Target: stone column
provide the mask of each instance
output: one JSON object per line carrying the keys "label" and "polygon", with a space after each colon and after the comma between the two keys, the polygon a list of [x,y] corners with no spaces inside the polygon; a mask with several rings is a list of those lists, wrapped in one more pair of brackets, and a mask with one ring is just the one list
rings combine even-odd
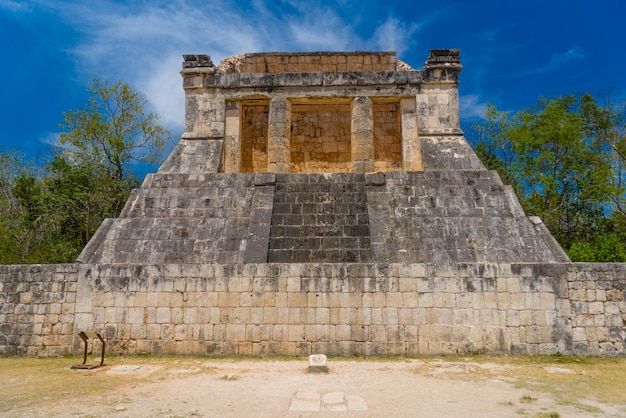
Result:
{"label": "stone column", "polygon": [[221,139],[224,134],[224,123],[225,101],[223,95],[208,92],[214,82],[215,66],[208,55],[185,55],[181,74],[183,78],[183,86],[185,93],[185,131],[182,136],[183,139]]}
{"label": "stone column", "polygon": [[400,100],[401,120],[402,142],[402,162],[403,170],[408,171],[423,171],[423,166],[420,140],[418,135],[416,105],[416,100],[413,98],[405,98]]}
{"label": "stone column", "polygon": [[225,121],[224,152],[223,150],[224,162],[223,166],[224,172],[228,173],[239,172],[240,161],[241,159],[240,152],[241,120],[241,106],[240,102],[231,101],[226,102]]}
{"label": "stone column", "polygon": [[432,50],[423,70],[423,82],[421,91],[416,98],[417,102],[419,135],[424,136],[463,135],[460,126],[458,88],[460,74],[462,67],[458,48],[448,50]]}
{"label": "stone column", "polygon": [[374,171],[374,124],[372,100],[368,97],[361,96],[354,98],[352,102],[351,119],[351,140],[352,172],[370,172]]}
{"label": "stone column", "polygon": [[269,107],[268,130],[268,142],[267,146],[268,160],[268,172],[281,173],[288,173],[290,162],[290,150],[289,139],[291,114],[289,101],[285,98],[275,98],[270,101]]}

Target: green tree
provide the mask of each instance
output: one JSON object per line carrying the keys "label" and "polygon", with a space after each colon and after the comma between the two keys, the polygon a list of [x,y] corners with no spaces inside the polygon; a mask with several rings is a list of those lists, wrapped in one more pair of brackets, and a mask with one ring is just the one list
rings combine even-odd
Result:
{"label": "green tree", "polygon": [[48,174],[44,180],[46,208],[55,244],[55,254],[65,261],[74,261],[105,218],[110,217],[116,217],[122,209],[132,189],[138,186],[138,179],[132,176],[121,179],[112,178],[104,165],[87,161],[77,164],[56,156],[48,166]]}
{"label": "green tree", "polygon": [[2,152],[0,155],[0,263],[5,264],[16,263],[19,259],[20,249],[16,246],[17,238],[21,230],[21,222],[23,211],[19,201],[14,194],[14,185],[20,174],[22,167],[22,156],[16,153]]}
{"label": "green tree", "polygon": [[485,121],[481,124],[474,126],[474,131],[479,138],[476,144],[476,153],[487,168],[497,171],[504,183],[514,186],[517,181],[516,173],[518,156],[517,151],[512,142],[508,140],[506,135],[512,124],[508,112],[499,112],[494,105],[487,104],[485,115]]}
{"label": "green tree", "polygon": [[118,216],[133,188],[138,187],[139,179],[134,175],[133,166],[136,161],[151,163],[158,161],[170,132],[159,125],[157,115],[143,112],[146,102],[125,83],[119,82],[112,84],[95,79],[88,90],[92,95],[84,109],[65,112],[62,127],[67,130],[60,135],[58,151],[40,174],[19,163],[19,158],[7,153],[0,154],[0,263],[46,263],[73,262],[93,235],[104,218]]}
{"label": "green tree", "polygon": [[115,83],[94,79],[88,90],[92,95],[84,109],[65,112],[62,127],[67,131],[60,134],[59,142],[63,149],[48,166],[49,174],[45,180],[48,201],[55,228],[60,233],[58,241],[63,241],[67,249],[65,259],[73,261],[96,231],[104,218],[117,216],[122,209],[132,189],[138,186],[139,180],[133,173],[134,162],[153,163],[159,161],[170,132],[158,124],[158,115],[145,112],[146,101],[127,84],[119,81]]}
{"label": "green tree", "polygon": [[622,147],[615,110],[600,106],[590,94],[579,96],[571,95],[550,100],[542,99],[534,108],[511,115],[498,111],[492,106],[488,107],[486,119],[475,131],[483,133],[476,143],[477,152],[488,168],[498,170],[503,180],[513,186],[527,214],[540,216],[555,237],[574,261],[607,261],[626,256],[623,250],[626,234],[615,229],[614,210],[619,208],[624,198],[624,182],[620,175],[624,162],[620,155]]}
{"label": "green tree", "polygon": [[158,124],[158,115],[151,113],[145,113],[146,101],[126,83],[119,81],[114,84],[94,78],[88,90],[91,96],[84,109],[68,111],[64,115],[64,122],[60,126],[67,131],[60,134],[60,144],[67,147],[64,152],[64,158],[79,163],[89,162],[95,164],[100,164],[108,169],[111,178],[120,180],[130,175],[131,163],[135,161],[154,164],[161,156],[166,141],[171,133]]}
{"label": "green tree", "polygon": [[543,99],[537,112],[522,112],[519,116],[519,122],[509,130],[508,134],[518,151],[521,176],[518,189],[524,196],[523,204],[529,213],[540,216],[559,242],[567,249],[575,240],[588,239],[598,231],[597,220],[603,216],[607,201],[618,192],[612,185],[610,166],[603,154],[601,144],[586,136],[582,117],[577,108],[577,100],[573,95],[550,100]]}
{"label": "green tree", "polygon": [[[626,189],[626,110],[624,106],[619,107],[614,104],[610,90],[603,95],[605,104],[599,105],[593,96],[587,93],[581,97],[581,112],[588,137],[604,149],[605,158],[610,164],[612,172],[612,181],[615,187],[621,190]],[[614,214],[626,219],[626,197],[623,193],[614,195],[612,199]]]}

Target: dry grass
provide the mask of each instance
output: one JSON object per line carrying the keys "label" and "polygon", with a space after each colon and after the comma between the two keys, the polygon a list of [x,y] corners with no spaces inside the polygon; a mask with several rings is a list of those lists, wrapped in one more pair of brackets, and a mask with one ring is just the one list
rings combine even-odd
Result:
{"label": "dry grass", "polygon": [[[465,380],[496,377],[502,378],[520,388],[553,394],[560,404],[573,406],[586,412],[597,413],[603,410],[589,403],[606,403],[626,406],[626,358],[606,358],[563,356],[500,356],[478,355],[469,357],[447,356],[439,358],[458,366],[456,370],[463,371],[458,378]],[[416,370],[424,374],[433,360],[426,358],[426,363]],[[527,403],[531,400],[521,399],[521,403]],[[473,368],[481,369],[474,372]]]}
{"label": "dry grass", "polygon": [[[0,414],[10,409],[36,405],[57,404],[69,401],[76,402],[86,398],[103,396],[111,391],[135,384],[139,381],[154,381],[165,380],[169,375],[177,374],[177,370],[184,368],[186,375],[197,373],[214,373],[214,369],[203,364],[204,360],[192,357],[177,358],[173,357],[145,356],[122,357],[110,356],[105,360],[105,368],[131,363],[137,365],[149,365],[154,372],[148,375],[111,375],[102,373],[102,369],[86,370],[72,370],[70,366],[82,363],[82,357],[36,358],[13,357],[0,359]],[[87,364],[98,363],[92,359]]]}
{"label": "dry grass", "polygon": [[[515,357],[513,364],[518,366],[515,370],[518,385],[554,394],[557,398],[574,405],[589,397],[599,400],[597,401],[624,405],[626,402],[626,392],[624,388],[626,384],[626,359],[559,356],[539,356],[537,357]],[[587,412],[599,412],[590,410]]]}
{"label": "dry grass", "polygon": [[110,390],[121,383],[90,371],[71,371],[70,366],[74,364],[80,364],[83,359],[63,357],[65,358],[5,358],[0,360],[0,408],[0,413],[15,407],[43,404],[61,399],[72,399],[89,396]]}
{"label": "dry grass", "polygon": [[[603,404],[626,405],[626,359],[586,358],[562,356],[515,357],[478,355],[469,357],[457,356],[408,358],[398,357],[382,357],[369,360],[411,363],[413,372],[436,377],[477,381],[485,379],[498,378],[535,393],[540,392],[553,394],[560,404],[569,405],[590,413],[600,412]],[[51,404],[75,403],[87,398],[104,400],[112,392],[144,382],[163,381],[175,376],[203,373],[211,373],[218,377],[224,372],[215,367],[216,362],[239,363],[243,358],[134,356],[128,357],[109,356],[106,360],[106,369],[119,365],[140,365],[151,372],[142,374],[112,375],[97,369],[93,371],[71,370],[70,366],[81,362],[83,358],[75,357],[51,358],[0,358],[0,414],[14,408],[43,406]],[[265,362],[293,360],[302,362],[302,358],[256,358],[248,357],[244,359]],[[535,399],[529,395],[517,401],[521,404],[533,403]],[[336,358],[343,361],[368,362],[362,358]],[[222,380],[237,380],[238,375],[225,375]]]}

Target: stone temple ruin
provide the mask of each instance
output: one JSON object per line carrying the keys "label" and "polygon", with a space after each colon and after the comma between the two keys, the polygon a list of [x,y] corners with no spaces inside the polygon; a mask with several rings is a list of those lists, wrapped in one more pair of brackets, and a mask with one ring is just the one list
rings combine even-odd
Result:
{"label": "stone temple ruin", "polygon": [[503,185],[495,172],[485,170],[465,140],[459,126],[458,85],[461,66],[458,50],[433,50],[423,70],[416,71],[396,59],[395,52],[353,53],[250,54],[226,60],[216,68],[208,56],[186,55],[182,71],[186,100],[185,134],[168,160],[133,194],[119,219],[107,220],[78,261],[86,263],[330,263],[565,262],[570,261],[541,222],[525,216],[511,188]]}
{"label": "stone temple ruin", "polygon": [[55,355],[79,350],[78,331],[99,330],[114,351],[130,353],[265,355],[431,354],[473,352],[625,356],[626,269],[625,265],[571,263],[539,218],[525,215],[510,186],[503,185],[497,173],[485,169],[464,138],[459,123],[458,86],[461,67],[459,50],[432,50],[422,70],[414,70],[390,52],[257,53],[227,58],[216,67],[208,55],[184,55],[182,74],[185,93],[185,132],[169,158],[134,191],[118,219],[106,219],[74,265],[0,266],[0,354]]}

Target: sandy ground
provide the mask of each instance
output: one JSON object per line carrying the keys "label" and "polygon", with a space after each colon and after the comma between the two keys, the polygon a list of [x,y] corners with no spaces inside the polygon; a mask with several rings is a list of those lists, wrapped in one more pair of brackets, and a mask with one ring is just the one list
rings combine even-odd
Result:
{"label": "sandy ground", "polygon": [[[112,391],[81,399],[68,395],[67,401],[54,401],[4,412],[3,416],[133,417],[363,417],[557,417],[626,416],[626,405],[596,404],[603,412],[588,412],[571,405],[563,405],[552,395],[516,385],[515,366],[472,362],[470,358],[463,362],[411,359],[396,361],[367,360],[363,361],[329,360],[329,373],[308,373],[306,359],[301,361],[254,360],[232,361],[199,359],[192,361],[153,362],[131,363],[133,359],[91,371],[70,371],[119,379],[125,383]],[[566,367],[548,371],[556,373],[571,373]],[[317,399],[318,410],[311,408],[311,399]],[[594,405],[594,399],[585,399],[585,405]]]}

